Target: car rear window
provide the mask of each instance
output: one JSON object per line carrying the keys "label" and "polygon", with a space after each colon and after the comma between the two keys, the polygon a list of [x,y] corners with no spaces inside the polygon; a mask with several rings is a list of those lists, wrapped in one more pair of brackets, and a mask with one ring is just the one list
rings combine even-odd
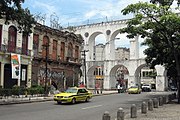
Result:
{"label": "car rear window", "polygon": [[138,88],[138,86],[131,86],[131,88]]}

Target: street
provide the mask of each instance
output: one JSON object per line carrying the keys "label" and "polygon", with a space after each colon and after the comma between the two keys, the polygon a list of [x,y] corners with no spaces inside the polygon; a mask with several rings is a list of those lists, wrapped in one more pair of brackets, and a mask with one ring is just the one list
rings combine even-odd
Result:
{"label": "street", "polygon": [[45,102],[41,102],[25,104],[4,105],[0,106],[0,120],[101,120],[102,116],[105,111],[109,111],[110,115],[115,117],[117,113],[118,108],[122,107],[125,111],[129,111],[132,104],[142,103],[143,100],[148,100],[152,93],[148,92],[140,94],[129,94],[125,93],[119,94],[113,94],[109,95],[97,96],[93,97],[91,101],[86,103],[78,103],[73,105],[71,104],[65,104],[59,105],[55,102],[53,101]]}

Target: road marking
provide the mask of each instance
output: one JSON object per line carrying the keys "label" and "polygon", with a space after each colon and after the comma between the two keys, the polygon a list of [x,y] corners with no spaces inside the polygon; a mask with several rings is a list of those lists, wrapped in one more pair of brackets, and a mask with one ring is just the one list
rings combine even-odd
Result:
{"label": "road marking", "polygon": [[101,106],[103,105],[94,105],[96,106],[91,106],[83,108],[81,109],[87,109],[96,108]]}

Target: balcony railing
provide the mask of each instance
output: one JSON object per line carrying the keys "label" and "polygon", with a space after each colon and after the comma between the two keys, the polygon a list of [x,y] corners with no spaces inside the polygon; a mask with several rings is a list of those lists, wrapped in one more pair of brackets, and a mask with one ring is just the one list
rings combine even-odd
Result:
{"label": "balcony railing", "polygon": [[27,50],[24,54],[22,51],[22,48],[18,47],[17,47],[15,52],[8,52],[8,45],[3,45],[2,43],[0,51],[6,53],[15,53],[24,55],[31,56],[31,50]]}
{"label": "balcony railing", "polygon": [[22,54],[22,48],[18,47],[16,49],[16,53],[18,54]]}
{"label": "balcony railing", "polygon": [[3,45],[2,43],[1,48],[2,53],[3,52],[7,52],[7,45]]}

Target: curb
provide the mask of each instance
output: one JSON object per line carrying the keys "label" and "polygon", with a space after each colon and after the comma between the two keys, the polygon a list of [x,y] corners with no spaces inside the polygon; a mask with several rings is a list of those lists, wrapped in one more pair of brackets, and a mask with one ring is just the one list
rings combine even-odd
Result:
{"label": "curb", "polygon": [[13,101],[4,101],[0,102],[0,105],[6,105],[19,104],[32,103],[36,102],[40,102],[53,101],[53,99],[51,99],[47,98],[49,99],[45,98],[43,99],[41,99],[37,100],[39,99],[31,100],[27,100]]}

